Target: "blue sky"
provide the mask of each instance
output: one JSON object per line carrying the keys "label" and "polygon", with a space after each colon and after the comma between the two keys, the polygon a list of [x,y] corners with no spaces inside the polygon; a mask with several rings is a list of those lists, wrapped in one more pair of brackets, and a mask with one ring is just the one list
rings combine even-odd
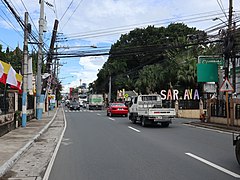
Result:
{"label": "blue sky", "polygon": [[[198,29],[205,30],[209,27],[219,23],[221,21],[212,21],[213,17],[218,17],[225,21],[226,19],[219,4],[221,4],[223,9],[228,12],[228,0],[193,0],[189,1],[183,0],[106,0],[102,1],[96,0],[45,0],[54,6],[52,7],[45,5],[45,13],[47,21],[47,31],[44,35],[44,42],[48,47],[50,44],[50,40],[55,18],[59,20],[59,33],[58,37],[64,37],[69,41],[64,41],[58,42],[59,51],[64,52],[76,50],[81,51],[94,50],[88,46],[96,46],[96,49],[103,47],[105,49],[110,48],[112,44],[118,40],[121,34],[126,33],[137,27],[146,27],[147,25],[166,26],[175,22],[182,22],[186,24],[190,27],[195,27]],[[107,59],[107,56],[95,56],[97,57],[65,58],[60,60],[61,65],[59,77],[64,87],[64,91],[68,91],[69,87],[75,87],[83,83],[92,83],[97,77],[97,73]],[[4,49],[8,46],[14,48],[18,45],[23,48],[23,31],[1,1],[0,3],[0,35],[0,42]],[[23,20],[24,12],[28,11],[31,19],[30,20],[34,32],[37,36],[39,13],[39,0],[7,0],[14,8]],[[240,5],[236,3],[234,4],[235,16],[239,16]],[[73,49],[74,46],[78,46],[78,49]],[[202,16],[201,20],[196,18]],[[34,48],[30,45],[29,49]]]}

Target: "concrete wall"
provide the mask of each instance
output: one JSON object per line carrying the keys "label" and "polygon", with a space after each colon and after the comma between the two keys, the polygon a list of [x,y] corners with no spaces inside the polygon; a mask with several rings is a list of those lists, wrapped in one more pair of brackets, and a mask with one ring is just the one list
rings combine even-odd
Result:
{"label": "concrete wall", "polygon": [[212,115],[208,122],[213,123],[227,125],[227,118],[219,117],[214,117]]}
{"label": "concrete wall", "polygon": [[177,115],[177,117],[182,118],[190,118],[199,119],[200,117],[200,110],[191,110],[187,109],[189,110],[178,110]]}
{"label": "concrete wall", "polygon": [[9,132],[15,128],[14,113],[10,113],[8,114],[0,115],[0,136],[1,136]]}

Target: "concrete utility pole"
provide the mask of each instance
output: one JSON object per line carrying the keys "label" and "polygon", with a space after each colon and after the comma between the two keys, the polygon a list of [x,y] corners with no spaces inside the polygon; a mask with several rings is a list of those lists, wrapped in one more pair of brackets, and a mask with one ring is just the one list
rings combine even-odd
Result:
{"label": "concrete utility pole", "polygon": [[43,39],[44,21],[44,0],[41,0],[39,1],[40,5],[40,11],[39,28],[39,36],[38,53],[38,61],[37,66],[38,64],[37,71],[37,82],[36,95],[37,105],[36,116],[38,120],[40,120],[42,119],[42,115],[44,102],[44,95],[41,95],[42,85],[41,87],[42,80],[41,73],[43,60],[42,59],[43,55],[42,54]]}
{"label": "concrete utility pole", "polygon": [[56,19],[54,23],[54,27],[53,29],[51,41],[49,50],[49,54],[47,60],[46,69],[47,73],[51,73],[51,67],[50,69],[52,62],[53,57],[52,55],[54,51],[54,46],[56,38],[57,32],[59,21],[57,20]]}
{"label": "concrete utility pole", "polygon": [[25,12],[25,23],[24,28],[25,26],[24,33],[24,44],[23,49],[24,53],[23,62],[23,85],[22,102],[22,127],[26,127],[27,117],[27,98],[28,80],[28,75],[27,71],[28,65],[28,34],[29,30],[28,21],[28,12]]}
{"label": "concrete utility pole", "polygon": [[110,74],[109,81],[109,90],[108,99],[108,103],[112,102],[111,101],[111,76]]}
{"label": "concrete utility pole", "polygon": [[229,0],[229,9],[228,26],[227,33],[225,41],[224,53],[225,57],[225,79],[228,78],[229,72],[229,62],[231,55],[233,44],[232,24],[232,20],[233,6],[232,8],[233,1],[231,0]]}
{"label": "concrete utility pole", "polygon": [[[225,57],[225,80],[228,79],[229,71],[229,62],[231,58],[235,61],[233,54],[233,43],[234,39],[233,35],[232,22],[233,4],[233,1],[231,0],[229,0],[229,9],[228,26],[227,35],[224,43],[225,47],[224,51]],[[226,93],[226,101],[227,119],[227,126],[231,125],[230,124],[229,119],[229,111],[228,94],[228,90]],[[233,75],[232,78],[233,80],[235,77],[235,75]],[[235,83],[234,85],[234,92],[235,90]],[[235,81],[234,79],[233,82]]]}
{"label": "concrete utility pole", "polygon": [[[55,20],[52,35],[50,46],[47,58],[46,69],[46,73],[48,73],[52,75],[51,77],[55,79],[56,78],[55,75],[55,66],[57,65],[52,63],[54,49],[54,45],[56,38],[56,37],[58,26],[59,21],[57,20]],[[47,109],[49,105],[48,98],[48,92],[49,94],[48,89],[52,88],[51,87],[51,81],[49,85],[48,80],[49,77],[50,78],[49,76],[48,78],[47,77],[43,83],[43,89],[45,89],[45,95],[46,99],[45,101]],[[52,65],[53,72],[51,72],[51,67]],[[53,94],[55,90],[53,87]],[[48,109],[45,110],[48,111]]]}

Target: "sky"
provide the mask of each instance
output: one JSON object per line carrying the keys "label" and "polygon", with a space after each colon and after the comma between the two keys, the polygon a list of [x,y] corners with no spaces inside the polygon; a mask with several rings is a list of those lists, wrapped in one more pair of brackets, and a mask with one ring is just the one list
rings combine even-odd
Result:
{"label": "sky", "polygon": [[[189,1],[183,0],[106,0],[102,1],[98,0],[45,0],[44,12],[47,22],[46,31],[44,34],[44,43],[49,49],[54,22],[57,18],[59,22],[57,38],[57,50],[59,53],[78,52],[84,54],[88,51],[92,52],[94,51],[98,52],[102,50],[107,53],[111,46],[120,38],[121,34],[125,34],[137,27],[142,28],[148,25],[153,25],[157,27],[163,26],[167,26],[171,23],[182,22],[191,27],[195,27],[201,30],[208,30],[208,28],[222,22],[226,22],[228,14],[222,12],[228,12],[228,0],[193,0]],[[86,56],[88,57],[60,58],[60,65],[58,77],[62,84],[64,92],[69,92],[69,87],[76,87],[83,83],[89,84],[97,79],[97,74],[107,60],[108,56]],[[22,49],[23,45],[23,31],[15,19],[6,7],[2,0],[0,3],[0,35],[0,43],[5,50],[7,46],[14,50],[17,45]],[[23,21],[26,10],[29,14],[33,32],[38,38],[38,33],[40,10],[39,0],[7,0]],[[239,16],[240,5],[235,0],[233,5],[235,18]],[[29,49],[37,49],[37,46],[31,45]],[[218,18],[221,20],[213,21],[214,18]]]}

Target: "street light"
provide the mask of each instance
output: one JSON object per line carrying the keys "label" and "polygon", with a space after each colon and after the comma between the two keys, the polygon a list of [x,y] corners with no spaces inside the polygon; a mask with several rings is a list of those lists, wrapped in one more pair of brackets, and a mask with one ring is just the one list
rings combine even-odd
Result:
{"label": "street light", "polygon": [[211,19],[214,21],[219,20],[227,26],[229,25],[220,18],[216,17],[217,18]]}

